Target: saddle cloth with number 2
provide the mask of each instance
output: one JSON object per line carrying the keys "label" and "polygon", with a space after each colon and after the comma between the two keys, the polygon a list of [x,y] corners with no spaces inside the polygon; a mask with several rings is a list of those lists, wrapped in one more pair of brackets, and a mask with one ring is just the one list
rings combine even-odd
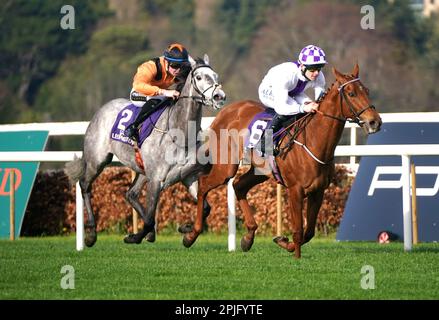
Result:
{"label": "saddle cloth with number 2", "polygon": [[[141,108],[136,106],[131,103],[124,108],[120,111],[113,126],[110,134],[112,139],[120,142],[134,146],[134,141],[126,136],[124,133],[126,129],[137,117],[140,112]],[[145,140],[151,133],[153,131],[154,127],[161,115],[168,105],[164,104],[163,106],[159,106],[142,124],[139,131],[139,138],[138,147],[140,148]]]}

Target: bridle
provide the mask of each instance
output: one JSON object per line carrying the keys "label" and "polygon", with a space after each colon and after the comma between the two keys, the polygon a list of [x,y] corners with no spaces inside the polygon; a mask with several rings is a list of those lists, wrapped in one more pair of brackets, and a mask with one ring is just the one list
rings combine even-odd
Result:
{"label": "bridle", "polygon": [[[214,106],[214,101],[213,97],[216,89],[222,86],[218,83],[215,83],[203,91],[198,88],[194,79],[194,72],[199,69],[205,67],[213,70],[208,64],[202,64],[197,66],[192,70],[190,74],[191,80],[191,84],[195,90],[198,95],[179,96],[177,100],[182,99],[191,99],[196,102],[202,104],[206,106]],[[161,129],[154,126],[155,130],[163,134],[165,134],[169,132],[168,128],[164,129]],[[208,99],[205,94],[210,88],[214,88],[212,91],[212,96]],[[168,112],[168,120],[169,116],[170,108],[167,108]]]}
{"label": "bridle", "polygon": [[[199,65],[194,68],[191,72],[191,83],[195,91],[198,95],[194,96],[195,95],[185,96],[180,96],[179,99],[187,98],[193,100],[206,106],[210,106],[214,107],[214,96],[216,89],[221,87],[221,84],[220,84],[216,82],[203,91],[199,89],[195,81],[194,73],[197,70],[204,67],[213,70],[209,65]],[[210,90],[211,89],[212,89],[212,93],[210,97],[206,97],[206,92]]]}
{"label": "bridle", "polygon": [[[360,80],[359,76],[342,84],[337,88],[340,98],[340,106],[342,117],[339,117],[328,114],[318,110],[315,111],[324,116],[338,120],[342,122],[348,121],[349,122],[359,124],[357,125],[362,126],[364,122],[360,120],[360,115],[364,112],[369,109],[375,109],[374,105],[369,105],[365,107],[358,112],[356,112],[352,103],[348,98],[345,93],[344,88],[349,84]],[[349,108],[353,116],[354,117],[346,117],[343,112],[343,101],[345,101]]]}
{"label": "bridle", "polygon": [[[317,109],[316,112],[324,116],[337,120],[341,122],[349,122],[356,123],[360,126],[362,126],[364,122],[361,121],[360,116],[362,113],[369,109],[376,109],[373,105],[366,106],[358,112],[356,112],[352,103],[348,98],[345,93],[344,88],[349,84],[360,80],[359,76],[342,84],[337,88],[340,98],[340,106],[342,117],[338,117],[330,114],[325,113]],[[309,150],[305,144],[298,141],[294,138],[306,127],[307,123],[312,117],[312,113],[309,113],[301,119],[297,121],[299,127],[296,131],[294,135],[291,135],[289,128],[293,127],[296,122],[284,129],[290,137],[290,139],[283,148],[282,147],[279,154],[283,153],[286,150],[291,147],[292,143],[297,144],[303,148],[314,160],[323,165],[324,165],[333,160],[325,162],[319,159]],[[343,112],[343,101],[345,101],[349,108],[353,116],[354,117],[346,117]],[[324,95],[318,99],[318,103],[319,102],[323,101]]]}

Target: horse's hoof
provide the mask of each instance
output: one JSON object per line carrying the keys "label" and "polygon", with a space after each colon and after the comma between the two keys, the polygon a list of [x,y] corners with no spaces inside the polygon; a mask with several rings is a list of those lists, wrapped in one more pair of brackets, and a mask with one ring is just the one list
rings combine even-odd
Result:
{"label": "horse's hoof", "polygon": [[241,248],[243,252],[246,252],[250,250],[253,244],[254,240],[254,238],[253,237],[250,241],[248,240],[244,237],[242,237],[241,240]]}
{"label": "horse's hoof", "polygon": [[183,233],[181,234],[185,234],[191,232],[192,232],[193,228],[193,225],[189,223],[186,223],[182,225],[178,228],[178,232]]}
{"label": "horse's hoof", "polygon": [[97,240],[97,236],[96,233],[86,233],[85,239],[84,240],[85,244],[87,247],[91,247],[95,244]]}
{"label": "horse's hoof", "polygon": [[152,243],[155,242],[156,239],[156,235],[155,231],[151,231],[153,232],[150,232],[146,235],[146,239],[147,241]]}
{"label": "horse's hoof", "polygon": [[288,237],[283,236],[280,236],[273,238],[273,242],[274,242],[280,247],[288,251],[289,252],[293,252],[295,251],[295,247],[294,243],[290,242]]}
{"label": "horse's hoof", "polygon": [[94,237],[86,236],[84,240],[85,244],[88,247],[93,247],[97,240],[96,236]]}
{"label": "horse's hoof", "polygon": [[278,244],[282,242],[282,243],[284,242],[288,243],[289,241],[289,239],[287,237],[283,236],[276,236],[278,237],[274,237],[273,240],[274,243]]}
{"label": "horse's hoof", "polygon": [[193,244],[195,241],[195,239],[192,240],[188,239],[189,238],[185,235],[183,238],[183,244],[186,248],[190,248]]}
{"label": "horse's hoof", "polygon": [[124,238],[124,242],[128,244],[134,244],[132,243],[139,244],[142,242],[142,238],[137,237],[137,235],[135,234],[129,234]]}

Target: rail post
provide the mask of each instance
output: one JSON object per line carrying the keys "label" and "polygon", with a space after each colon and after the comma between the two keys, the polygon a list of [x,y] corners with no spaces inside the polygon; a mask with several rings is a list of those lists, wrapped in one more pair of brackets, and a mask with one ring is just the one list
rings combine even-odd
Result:
{"label": "rail post", "polygon": [[282,232],[282,186],[279,184],[277,184],[277,223],[276,234],[277,236],[281,236]]}
{"label": "rail post", "polygon": [[10,172],[10,240],[15,240],[15,171],[13,168]]}
{"label": "rail post", "polygon": [[[138,232],[138,216],[137,211],[136,211],[133,206],[132,210],[133,228],[133,233],[137,234]],[[131,181],[133,182],[136,176],[135,170],[134,172],[132,169],[131,174]]]}
{"label": "rail post", "polygon": [[412,220],[410,192],[410,155],[401,155],[402,161],[402,174],[401,178],[403,187],[402,188],[403,215],[404,229],[403,227],[404,235],[404,250],[409,252],[412,248]]}
{"label": "rail post", "polygon": [[416,187],[416,171],[414,163],[412,161],[411,166],[411,186],[412,198],[411,196],[412,204],[412,213],[413,233],[413,244],[418,244],[418,234],[417,213],[417,208]]}
{"label": "rail post", "polygon": [[84,248],[84,221],[83,204],[81,190],[79,182],[77,182],[76,185],[76,250],[81,252]]}
{"label": "rail post", "polygon": [[231,178],[227,184],[227,190],[228,220],[228,251],[235,251],[236,249],[236,202],[234,190],[233,185],[233,180],[235,179]]}

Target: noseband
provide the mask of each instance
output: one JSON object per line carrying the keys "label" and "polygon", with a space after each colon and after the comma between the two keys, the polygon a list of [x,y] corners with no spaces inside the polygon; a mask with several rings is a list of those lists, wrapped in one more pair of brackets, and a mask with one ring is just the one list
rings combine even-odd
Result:
{"label": "noseband", "polygon": [[[374,109],[376,108],[372,105],[367,106],[363,108],[360,112],[356,112],[352,103],[348,98],[344,90],[345,86],[349,84],[360,80],[360,78],[357,78],[350,80],[340,85],[337,90],[339,91],[340,101],[340,105],[341,111],[343,118],[338,117],[321,112],[317,111],[323,115],[343,122],[347,121],[353,123],[355,123],[361,126],[362,126],[363,123],[360,118],[360,115],[364,112],[369,109]],[[353,116],[352,118],[350,117],[346,117],[343,112],[343,101],[345,101],[349,108]]]}

